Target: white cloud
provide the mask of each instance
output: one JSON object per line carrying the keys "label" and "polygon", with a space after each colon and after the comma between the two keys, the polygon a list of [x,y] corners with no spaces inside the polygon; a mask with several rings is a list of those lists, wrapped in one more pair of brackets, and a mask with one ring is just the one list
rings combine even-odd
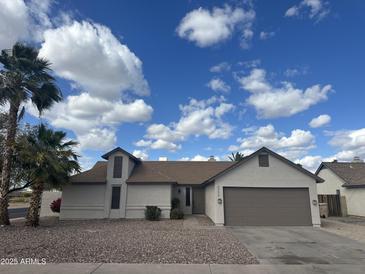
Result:
{"label": "white cloud", "polygon": [[326,85],[323,87],[317,84],[307,88],[304,90],[297,88],[295,88],[293,84],[289,82],[283,82],[281,87],[275,88],[266,80],[266,70],[254,68],[248,76],[236,77],[241,85],[241,87],[251,93],[246,102],[250,105],[254,106],[258,114],[258,118],[265,118],[288,117],[308,109],[310,107],[322,101],[328,100],[328,94],[332,89],[331,85]]}
{"label": "white cloud", "polygon": [[215,116],[219,118],[220,118],[225,114],[233,110],[234,109],[234,105],[227,103],[221,103],[217,108],[216,106],[215,112]]}
{"label": "white cloud", "polygon": [[343,130],[331,132],[327,132],[327,135],[331,136],[329,143],[332,146],[338,151],[331,155],[326,157],[320,156],[306,156],[296,161],[301,164],[308,169],[312,171],[316,170],[322,161],[330,162],[334,160],[343,161],[348,162],[353,160],[356,155],[361,159],[365,159],[365,128],[359,128],[361,129],[349,130]]}
{"label": "white cloud", "polygon": [[340,160],[351,160],[355,156],[359,156],[363,158],[365,157],[365,127],[360,129],[352,130],[342,130],[328,133],[331,137],[329,144],[341,150],[341,151],[337,153],[334,157]]}
{"label": "white cloud", "polygon": [[226,93],[230,91],[231,87],[225,82],[219,78],[212,78],[206,85],[214,91],[219,91],[224,92]]}
{"label": "white cloud", "polygon": [[251,41],[254,35],[254,32],[250,29],[248,28],[243,30],[242,37],[240,43],[241,48],[244,49],[249,49],[251,46]]}
{"label": "white cloud", "polygon": [[259,36],[261,40],[266,40],[275,36],[275,32],[271,31],[273,32],[269,32],[261,31]]}
{"label": "white cloud", "polygon": [[297,16],[299,13],[299,8],[297,6],[293,6],[291,7],[286,11],[285,16],[288,17]]}
{"label": "white cloud", "polygon": [[233,8],[226,4],[223,8],[214,7],[212,11],[202,8],[196,9],[186,14],[180,23],[176,30],[180,37],[195,43],[198,47],[206,47],[214,45],[224,41],[230,38],[236,29],[241,30],[242,34],[241,41],[248,44],[252,37],[252,24],[255,18],[255,13],[253,9],[244,10],[243,8]]}
{"label": "white cloud", "polygon": [[11,48],[18,40],[22,40],[26,38],[28,34],[28,21],[29,21],[27,8],[23,0],[0,0],[0,49]]}
{"label": "white cloud", "polygon": [[[55,127],[70,130],[74,132],[79,143],[78,150],[89,149],[95,149],[106,150],[115,145],[117,127],[123,123],[145,122],[151,118],[153,109],[142,100],[134,97],[139,96],[149,95],[150,91],[142,71],[142,62],[128,47],[120,42],[112,33],[109,28],[99,24],[85,21],[79,22],[72,20],[70,14],[60,11],[50,19],[49,12],[54,0],[0,0],[0,48],[10,47],[18,40],[41,42],[40,56],[49,60],[56,75],[67,80],[71,81],[71,86],[81,92],[79,94],[66,97],[64,101],[55,105],[51,109],[44,112],[43,117]],[[31,104],[27,104],[27,111],[38,118],[38,113]]]}
{"label": "white cloud", "polygon": [[[153,111],[152,107],[148,105],[142,100],[138,99],[129,103],[125,103],[121,100],[109,100],[92,96],[88,93],[82,93],[79,95],[68,96],[65,101],[54,105],[51,109],[44,111],[43,116],[46,119],[55,127],[71,130],[75,133],[82,149],[93,149],[106,150],[114,145],[116,141],[116,126],[123,123],[144,122],[150,119]],[[28,112],[34,116],[38,117],[38,111],[29,103],[27,107]]]}
{"label": "white cloud", "polygon": [[330,116],[326,114],[322,114],[324,115],[319,115],[319,116],[314,118],[310,121],[309,126],[313,128],[318,128],[323,126],[326,125],[331,122],[331,116]]}
{"label": "white cloud", "polygon": [[246,155],[249,151],[254,151],[264,146],[274,150],[291,159],[296,159],[304,155],[311,149],[315,148],[315,138],[310,131],[305,131],[300,129],[296,129],[292,130],[290,136],[285,136],[285,134],[276,131],[273,125],[269,124],[268,125],[257,128],[255,130],[245,131],[245,136],[237,140],[239,144],[230,146],[229,149],[231,151],[244,151]]}
{"label": "white cloud", "polygon": [[255,60],[243,61],[238,62],[238,65],[241,66],[242,66],[248,69],[256,68],[256,67],[260,66],[261,62],[261,60],[259,59],[253,59]]}
{"label": "white cloud", "polygon": [[199,155],[197,155],[190,159],[190,161],[206,161],[210,158],[197,154]]}
{"label": "white cloud", "polygon": [[286,11],[285,16],[286,17],[303,17],[308,16],[309,18],[314,20],[318,22],[319,21],[325,17],[330,13],[329,4],[329,2],[324,0],[303,0],[298,4],[291,7]]}
{"label": "white cloud", "polygon": [[81,22],[73,21],[72,24],[60,26],[59,28],[51,29],[44,32],[44,40],[40,52],[40,56],[48,59],[52,64],[52,69],[61,77],[74,82],[95,96],[112,99],[119,98],[122,92],[131,91],[140,96],[149,95],[149,88],[142,71],[142,63],[138,57],[125,45],[121,44],[117,38],[111,33],[110,29],[102,25],[83,21]]}
{"label": "white cloud", "polygon": [[231,68],[230,64],[229,64],[226,62],[222,62],[218,64],[214,66],[213,65],[210,69],[210,72],[217,73],[219,73],[225,71],[229,71]]}
{"label": "white cloud", "polygon": [[174,122],[169,125],[159,124],[153,124],[148,127],[146,132],[145,139],[139,141],[135,143],[136,146],[147,147],[154,149],[164,149],[174,151],[181,149],[180,143],[191,136],[206,136],[210,139],[226,139],[231,136],[233,128],[230,124],[226,123],[222,119],[225,114],[232,111],[235,107],[231,104],[225,103],[224,97],[216,97],[214,96],[206,100],[201,100],[191,99],[187,105],[180,105],[181,116],[178,122]]}
{"label": "white cloud", "polygon": [[[70,130],[74,132],[77,140],[80,144],[80,150],[88,149],[107,150],[114,146],[117,140],[116,135],[118,126],[124,123],[144,122],[150,120],[153,111],[152,107],[146,104],[144,100],[133,98],[136,96],[149,95],[149,90],[147,82],[144,78],[142,70],[142,63],[139,59],[127,46],[120,43],[107,27],[95,23],[61,20],[64,24],[56,28],[50,28],[44,32],[44,40],[41,47],[40,56],[48,59],[52,64],[52,68],[58,76],[71,81],[74,88],[82,90],[79,95],[70,95],[64,100],[43,113],[43,117],[49,121],[52,126]],[[39,21],[47,21],[42,12],[48,9],[49,1],[37,0],[41,6],[38,11]],[[32,105],[28,104],[27,109],[33,116],[39,116]],[[33,8],[33,14],[37,11]]]}
{"label": "white cloud", "polygon": [[342,149],[355,149],[361,147],[365,147],[365,128],[360,128],[362,129],[352,130],[345,130],[337,131],[330,133],[332,135],[332,139],[330,140],[330,144],[334,146],[339,147]]}
{"label": "white cloud", "polygon": [[175,151],[181,149],[181,145],[176,144],[172,142],[160,139],[157,140],[152,142],[150,146],[151,149],[160,149],[164,150]]}
{"label": "white cloud", "polygon": [[105,128],[92,128],[84,134],[79,135],[77,139],[80,145],[80,148],[83,149],[100,150],[107,151],[113,148],[115,144],[117,139],[116,136],[115,131]]}
{"label": "white cloud", "polygon": [[287,77],[293,77],[301,75],[306,75],[308,72],[308,67],[303,67],[299,68],[289,68],[284,71],[284,75]]}
{"label": "white cloud", "polygon": [[134,150],[132,154],[136,157],[141,159],[144,160],[148,160],[148,156],[149,157],[147,153],[145,151],[139,150]]}
{"label": "white cloud", "polygon": [[43,34],[45,30],[53,27],[53,23],[49,16],[50,9],[52,4],[53,4],[54,0],[32,0],[27,2],[28,6],[28,10],[30,15],[31,20],[29,30],[30,39],[39,42],[43,41]]}
{"label": "white cloud", "polygon": [[[210,157],[203,156],[199,154],[198,154],[194,156],[190,158],[191,157],[183,157],[179,160],[182,161],[208,161]],[[220,158],[218,156],[214,156],[214,158],[216,161],[220,161]]]}
{"label": "white cloud", "polygon": [[53,24],[48,15],[51,5],[53,1],[49,0],[31,0],[27,1],[19,0],[0,0],[0,49],[11,48],[17,41],[33,41],[38,42],[42,41],[44,30],[52,27]]}
{"label": "white cloud", "polygon": [[301,165],[305,168],[311,171],[311,172],[315,172],[317,168],[318,168],[322,161],[323,160],[321,156],[312,156],[308,155],[304,157],[295,161],[295,163],[297,163]]}
{"label": "white cloud", "polygon": [[146,147],[150,146],[152,142],[150,141],[140,140],[134,143],[134,145],[136,145],[138,147]]}

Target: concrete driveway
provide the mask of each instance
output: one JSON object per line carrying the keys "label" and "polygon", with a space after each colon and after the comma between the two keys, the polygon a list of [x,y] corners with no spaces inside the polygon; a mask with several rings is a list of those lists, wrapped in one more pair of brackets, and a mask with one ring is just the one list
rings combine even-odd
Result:
{"label": "concrete driveway", "polygon": [[319,228],[305,227],[232,227],[230,228],[236,237],[247,247],[250,252],[258,258],[261,264],[348,264],[365,265],[365,244],[330,233],[326,232]]}

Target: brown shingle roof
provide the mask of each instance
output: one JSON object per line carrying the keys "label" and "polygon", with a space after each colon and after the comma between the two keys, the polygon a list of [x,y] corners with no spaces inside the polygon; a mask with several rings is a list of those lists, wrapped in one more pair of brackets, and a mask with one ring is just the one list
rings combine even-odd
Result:
{"label": "brown shingle roof", "polygon": [[71,183],[106,183],[107,171],[107,162],[105,161],[98,161],[91,169],[72,176],[71,177],[70,179]]}
{"label": "brown shingle roof", "polygon": [[365,187],[365,163],[360,162],[362,163],[355,162],[357,163],[349,162],[323,162],[317,171],[316,173],[317,175],[322,168],[324,166],[333,171],[334,173],[345,181],[344,187]]}
{"label": "brown shingle roof", "polygon": [[218,161],[206,161],[202,162],[186,161],[144,161],[137,165],[136,165],[130,177],[127,181],[127,183],[157,182],[166,183],[191,184],[201,184],[216,174],[226,169],[234,164],[234,162]]}

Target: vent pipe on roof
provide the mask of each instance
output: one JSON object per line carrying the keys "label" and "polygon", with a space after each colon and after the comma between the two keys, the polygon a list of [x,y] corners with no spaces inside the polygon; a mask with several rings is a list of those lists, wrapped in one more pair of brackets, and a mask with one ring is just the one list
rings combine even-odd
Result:
{"label": "vent pipe on roof", "polygon": [[208,160],[209,161],[216,161],[215,157],[214,156],[210,156]]}
{"label": "vent pipe on roof", "polygon": [[164,156],[163,157],[159,157],[159,161],[168,161],[168,158]]}
{"label": "vent pipe on roof", "polygon": [[363,161],[359,156],[355,156],[352,161],[354,163],[362,163]]}

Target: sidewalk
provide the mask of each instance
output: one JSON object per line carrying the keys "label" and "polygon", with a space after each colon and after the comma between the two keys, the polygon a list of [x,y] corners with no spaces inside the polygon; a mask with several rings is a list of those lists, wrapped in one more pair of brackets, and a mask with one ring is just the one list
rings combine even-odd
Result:
{"label": "sidewalk", "polygon": [[0,265],[0,273],[15,274],[43,274],[47,273],[58,274],[65,274],[69,273],[76,274],[112,274],[116,273],[125,274],[173,274],[177,273],[190,274],[233,274],[252,273],[257,274],[261,273],[268,274],[285,274],[324,273],[329,273],[363,274],[365,265],[350,265],[346,264],[328,265],[210,265],[206,264],[196,265],[166,264],[98,264],[87,263],[83,264],[57,264],[35,265]]}

